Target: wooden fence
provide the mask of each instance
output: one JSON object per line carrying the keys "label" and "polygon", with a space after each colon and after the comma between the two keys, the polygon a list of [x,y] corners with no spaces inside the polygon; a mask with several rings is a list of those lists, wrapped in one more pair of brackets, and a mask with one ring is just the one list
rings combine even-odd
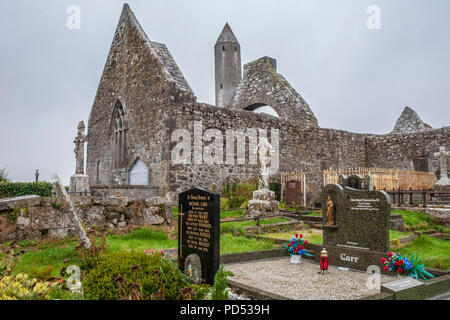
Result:
{"label": "wooden fence", "polygon": [[363,177],[366,175],[371,175],[373,186],[378,190],[396,190],[401,189],[414,190],[433,189],[436,181],[436,177],[434,173],[430,172],[424,172],[408,170],[401,170],[376,168],[357,167],[359,168],[337,169],[329,169],[323,171],[323,180],[324,186],[331,183],[338,183],[339,175],[359,175]]}

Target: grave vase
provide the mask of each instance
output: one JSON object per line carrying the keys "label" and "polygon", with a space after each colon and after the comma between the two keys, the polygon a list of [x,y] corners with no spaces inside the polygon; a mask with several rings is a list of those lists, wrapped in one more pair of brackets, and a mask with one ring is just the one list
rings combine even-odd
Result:
{"label": "grave vase", "polygon": [[300,264],[301,262],[301,260],[302,256],[300,255],[291,255],[291,264]]}

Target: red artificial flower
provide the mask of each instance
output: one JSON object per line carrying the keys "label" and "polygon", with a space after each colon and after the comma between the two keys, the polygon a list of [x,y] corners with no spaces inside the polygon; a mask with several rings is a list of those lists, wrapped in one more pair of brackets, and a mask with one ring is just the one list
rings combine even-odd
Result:
{"label": "red artificial flower", "polygon": [[294,241],[291,241],[292,244],[294,244]]}
{"label": "red artificial flower", "polygon": [[394,253],[390,252],[387,254],[391,257],[394,255],[392,254]]}
{"label": "red artificial flower", "polygon": [[384,269],[385,272],[388,272],[389,268],[390,267],[385,266]]}
{"label": "red artificial flower", "polygon": [[308,242],[306,239],[304,242],[305,246]]}
{"label": "red artificial flower", "polygon": [[398,261],[399,265],[403,265],[404,263],[403,259],[402,259]]}
{"label": "red artificial flower", "polygon": [[295,235],[296,239],[298,236],[297,232]]}
{"label": "red artificial flower", "polygon": [[288,247],[291,247],[291,244],[289,242]]}
{"label": "red artificial flower", "polygon": [[296,248],[294,248],[294,252],[297,253],[298,251],[298,249]]}
{"label": "red artificial flower", "polygon": [[304,237],[302,236],[304,235],[300,234],[300,238]]}
{"label": "red artificial flower", "polygon": [[384,258],[381,258],[381,263],[384,264],[386,263],[386,258],[382,257]]}
{"label": "red artificial flower", "polygon": [[403,269],[402,268],[398,268],[398,272],[400,275],[403,271]]}

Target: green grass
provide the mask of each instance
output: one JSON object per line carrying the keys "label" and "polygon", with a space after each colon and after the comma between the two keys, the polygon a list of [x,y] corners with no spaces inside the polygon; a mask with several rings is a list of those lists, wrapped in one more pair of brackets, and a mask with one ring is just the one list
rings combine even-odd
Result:
{"label": "green grass", "polygon": [[390,213],[397,214],[401,214],[403,218],[404,224],[410,228],[417,231],[425,231],[437,227],[432,218],[427,215],[423,213],[406,210],[394,210]]}
{"label": "green grass", "polygon": [[142,251],[153,248],[156,250],[173,248],[177,248],[177,240],[176,233],[172,234],[170,238],[165,232],[161,231],[153,230],[149,228],[141,228],[124,235],[111,235],[107,237],[106,242],[108,252],[112,252],[124,250],[130,250]]}
{"label": "green grass", "polygon": [[276,245],[271,239],[266,240],[252,239],[241,236],[234,236],[228,233],[220,236],[220,250],[221,254],[225,254],[243,252],[265,250],[277,248],[280,246]]}
{"label": "green grass", "polygon": [[[246,221],[232,222],[222,223],[220,227],[221,233],[231,233],[234,231],[238,232],[240,234],[244,234],[247,232],[243,229],[246,227],[252,226],[256,226],[256,221],[252,220],[248,220]],[[260,220],[260,225],[272,224],[277,223],[291,221],[290,219],[282,218],[270,218],[268,219]]]}
{"label": "green grass", "polygon": [[[53,267],[52,275],[56,277],[63,266],[67,266],[78,262],[74,259],[75,247],[79,242],[72,239],[65,239],[60,241],[45,242],[32,244],[25,253],[15,258],[15,264],[13,274],[23,272],[29,274],[45,268],[49,266]],[[178,244],[176,228],[169,236],[166,232],[152,228],[141,228],[124,235],[108,235],[106,238],[106,244],[108,252],[113,252],[125,250],[145,251],[143,250],[154,248],[155,250],[177,248]],[[242,236],[234,236],[231,234],[222,234],[220,238],[221,254],[270,249],[277,247],[272,240],[265,240],[249,239]],[[68,263],[64,263],[64,259],[68,259]]]}
{"label": "green grass", "polygon": [[403,232],[394,230],[390,230],[389,233],[389,238],[390,240],[397,239],[405,238],[410,236],[413,234],[410,232]]}
{"label": "green grass", "polygon": [[322,217],[322,213],[321,213],[314,211],[315,212],[311,212],[306,215],[309,216]]}
{"label": "green grass", "polygon": [[237,209],[235,210],[226,210],[228,211],[221,210],[220,214],[220,218],[222,219],[233,218],[239,219],[237,218],[244,218],[245,213],[243,209]]}
{"label": "green grass", "polygon": [[408,244],[405,246],[400,246],[399,252],[403,255],[411,258],[413,252],[419,257],[427,267],[431,267],[446,270],[450,267],[450,242],[445,240],[430,237],[426,235],[421,235],[423,236],[415,238],[413,242]]}

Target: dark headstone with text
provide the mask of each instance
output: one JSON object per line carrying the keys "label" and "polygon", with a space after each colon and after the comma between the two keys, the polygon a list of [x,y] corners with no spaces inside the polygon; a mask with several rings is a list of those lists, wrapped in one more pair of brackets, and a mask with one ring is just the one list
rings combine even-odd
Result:
{"label": "dark headstone with text", "polygon": [[[389,237],[390,215],[391,206],[390,197],[383,191],[374,191],[358,190],[347,187],[343,187],[337,184],[331,184],[324,187],[321,199],[324,223],[324,245],[334,245],[339,247],[382,252],[387,252],[389,249]],[[326,203],[330,195],[334,205],[335,225],[331,226],[326,226]]]}
{"label": "dark headstone with text", "polygon": [[178,258],[180,269],[195,282],[205,282],[209,284],[213,284],[215,275],[219,267],[220,247],[220,195],[201,188],[193,188],[179,194],[178,247]]}

